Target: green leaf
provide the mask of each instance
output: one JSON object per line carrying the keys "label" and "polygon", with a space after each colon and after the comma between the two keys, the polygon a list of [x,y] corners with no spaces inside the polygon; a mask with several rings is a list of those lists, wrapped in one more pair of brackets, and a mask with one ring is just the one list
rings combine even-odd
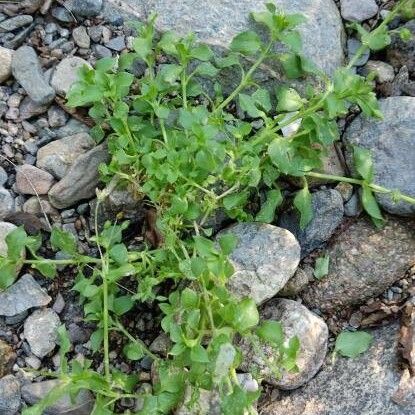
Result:
{"label": "green leaf", "polygon": [[204,62],[197,66],[197,67],[195,71],[198,75],[210,77],[216,77],[219,71],[212,63],[208,62]]}
{"label": "green leaf", "polygon": [[128,252],[126,246],[123,244],[116,244],[110,249],[109,254],[112,260],[113,259],[117,264],[121,265],[126,264],[128,261]]}
{"label": "green leaf", "polygon": [[13,284],[16,279],[18,275],[17,271],[17,267],[16,263],[12,262],[10,262],[7,260],[2,260],[0,257],[0,291],[4,290]]}
{"label": "green leaf", "polygon": [[152,39],[150,38],[136,38],[133,43],[134,50],[139,58],[143,59],[141,60],[146,60],[147,56],[152,52]]}
{"label": "green leaf", "polygon": [[320,279],[328,275],[329,269],[329,264],[330,258],[327,254],[326,256],[320,257],[316,259],[314,271],[314,276],[316,279]]}
{"label": "green leaf", "polygon": [[164,81],[170,84],[172,84],[176,82],[180,76],[183,70],[183,67],[179,65],[175,64],[164,64],[161,68],[159,75]]}
{"label": "green leaf", "polygon": [[60,360],[60,370],[62,373],[66,373],[68,368],[67,365],[67,361],[66,354],[70,351],[71,345],[70,339],[68,333],[64,324],[62,324],[58,329],[57,331],[59,340],[59,346],[60,346],[59,350]]}
{"label": "green leaf", "polygon": [[283,199],[280,189],[274,189],[267,192],[267,198],[264,204],[262,205],[260,210],[256,216],[255,220],[259,222],[270,223],[274,221],[275,217],[275,211],[278,206],[282,203]]}
{"label": "green leaf", "polygon": [[53,250],[60,250],[71,255],[75,255],[77,252],[77,245],[76,240],[73,234],[62,229],[57,227],[53,227],[50,239]]}
{"label": "green leaf", "polygon": [[282,86],[277,89],[277,98],[278,102],[277,109],[278,112],[291,112],[299,110],[303,105],[303,100],[299,94],[293,88],[289,88]]}
{"label": "green leaf", "polygon": [[309,224],[313,217],[312,202],[312,198],[307,185],[302,190],[298,191],[294,199],[293,203],[295,207],[296,207],[300,214],[300,228],[303,229]]}
{"label": "green leaf", "polygon": [[209,363],[209,357],[207,352],[205,348],[201,345],[197,345],[191,349],[190,353],[190,357],[193,362],[204,363]]}
{"label": "green leaf", "polygon": [[233,323],[234,328],[242,333],[251,328],[256,326],[259,321],[259,313],[256,305],[253,299],[249,298],[245,298],[236,305],[235,320]]}
{"label": "green leaf", "polygon": [[239,193],[235,193],[228,195],[223,198],[223,205],[225,209],[229,211],[233,209],[238,207],[243,208],[248,198],[248,193],[246,192],[241,192]]}
{"label": "green leaf", "polygon": [[7,246],[7,255],[10,260],[15,261],[19,260],[22,256],[22,252],[24,251],[27,238],[27,235],[23,227],[18,227],[7,234],[6,238],[5,238]]}
{"label": "green leaf", "polygon": [[294,54],[287,53],[280,56],[280,61],[283,68],[285,74],[288,79],[296,79],[302,76],[303,72],[302,63],[301,59],[298,55]]}
{"label": "green leaf", "polygon": [[233,52],[238,52],[244,55],[252,55],[256,53],[260,49],[262,44],[261,40],[256,32],[251,31],[247,31],[239,34],[234,37],[231,43],[230,48]]}
{"label": "green leaf", "polygon": [[348,331],[344,331],[338,335],[335,345],[335,351],[339,353],[345,357],[354,358],[368,350],[373,339],[372,335],[366,332],[362,331],[358,331],[352,332]]}
{"label": "green leaf", "polygon": [[100,349],[103,339],[104,334],[103,333],[103,329],[99,328],[93,332],[90,338],[90,344],[91,350],[95,352],[95,353]]}
{"label": "green leaf", "polygon": [[246,111],[249,116],[253,118],[257,118],[262,116],[263,115],[264,115],[263,111],[262,111],[257,108],[255,99],[251,96],[240,92],[239,97],[239,104],[242,110]]}
{"label": "green leaf", "polygon": [[40,273],[44,276],[48,278],[52,278],[56,277],[57,273],[57,269],[55,264],[46,260],[44,261],[46,262],[37,263],[33,264],[32,267],[40,271]]}
{"label": "green leaf", "polygon": [[205,44],[202,44],[198,46],[192,49],[191,49],[190,53],[192,57],[201,61],[209,61],[214,55],[210,47]]}
{"label": "green leaf", "polygon": [[113,302],[113,308],[112,306],[114,313],[118,316],[120,316],[126,313],[130,310],[131,310],[134,305],[134,301],[131,296],[125,295],[126,296],[121,296],[114,299]]}
{"label": "green leaf", "polygon": [[124,355],[130,360],[134,361],[142,359],[144,357],[144,353],[143,349],[141,345],[135,342],[131,342],[124,346],[123,351]]}
{"label": "green leaf", "polygon": [[362,192],[361,196],[362,204],[365,210],[370,216],[377,227],[381,227],[384,223],[384,219],[381,212],[378,204],[375,198],[371,189],[367,184],[362,184]]}
{"label": "green leaf", "polygon": [[[412,38],[412,32],[407,28],[401,28],[399,31],[399,35],[402,41],[407,42],[409,42]],[[414,13],[415,15],[415,10]]]}
{"label": "green leaf", "polygon": [[266,320],[257,328],[256,332],[259,338],[267,342],[271,343],[275,345],[281,345],[284,341],[284,336],[282,324],[279,322],[271,320]]}
{"label": "green leaf", "polygon": [[223,254],[227,256],[231,254],[236,247],[238,241],[236,236],[230,233],[228,233],[219,237],[219,244],[221,248]]}
{"label": "green leaf", "polygon": [[192,309],[197,307],[199,302],[199,297],[197,293],[194,290],[187,287],[182,291],[181,296],[181,302],[184,308],[187,309]]}
{"label": "green leaf", "polygon": [[374,171],[372,158],[370,150],[358,146],[354,146],[353,149],[354,164],[356,169],[361,177],[365,180],[369,182],[373,182]]}

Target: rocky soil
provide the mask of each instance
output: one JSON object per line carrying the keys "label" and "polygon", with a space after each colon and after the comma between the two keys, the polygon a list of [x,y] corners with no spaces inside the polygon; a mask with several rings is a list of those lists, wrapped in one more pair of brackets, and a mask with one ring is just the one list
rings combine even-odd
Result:
{"label": "rocky soil", "polygon": [[[395,204],[389,197],[379,196],[378,201],[388,214],[386,227],[378,230],[363,216],[357,190],[350,185],[315,182],[313,188],[314,218],[305,230],[300,230],[298,216],[291,210],[282,211],[272,225],[248,223],[217,230],[238,234],[239,243],[231,258],[237,270],[229,285],[236,296],[251,295],[262,308],[262,318],[280,320],[287,334],[300,336],[301,345],[299,372],[276,379],[252,349],[244,348],[244,371],[254,365],[265,377],[264,393],[257,410],[264,415],[409,415],[414,413],[415,384],[402,369],[402,357],[398,348],[399,324],[403,308],[415,304],[415,207],[404,203]],[[98,165],[110,159],[105,145],[96,145],[90,136],[88,118],[65,107],[65,95],[75,80],[77,69],[84,65],[94,66],[97,59],[122,53],[131,48],[134,31],[125,22],[130,19],[143,19],[152,11],[157,11],[159,30],[194,31],[200,38],[220,49],[226,48],[233,35],[249,26],[248,13],[263,6],[259,0],[194,2],[189,0],[120,0],[23,0],[19,2],[0,2],[0,254],[6,254],[5,238],[9,232],[21,223],[22,213],[30,214],[24,222],[29,233],[48,232],[52,223],[74,234],[82,252],[93,254],[95,249],[89,240],[96,187],[99,183]],[[47,280],[32,270],[22,269],[19,280],[0,294],[0,415],[13,415],[40,399],[55,385],[32,370],[55,370],[59,364],[56,328],[64,322],[73,344],[72,357],[93,358],[89,342],[92,327],[83,321],[82,311],[72,288],[74,275],[63,269],[55,280]],[[354,173],[348,146],[354,143],[371,150],[374,157],[376,182],[415,197],[415,37],[406,44],[396,36],[384,52],[365,56],[357,63],[356,72],[376,74],[374,82],[384,116],[382,120],[369,120],[355,113],[340,122],[342,138],[326,162],[326,171],[335,174]],[[360,42],[344,28],[348,22],[362,22],[367,29],[381,21],[394,1],[378,0],[277,0],[286,11],[304,13],[309,20],[301,27],[305,54],[329,75],[355,51]],[[336,334],[343,329],[355,330],[361,328],[369,329],[375,337],[369,352],[354,360],[338,357],[333,361],[331,353]],[[144,305],[129,323],[129,330],[144,340],[154,352],[164,354],[167,340],[160,337],[159,316]],[[118,212],[140,223],[136,200],[127,192],[116,189],[105,202],[98,219],[113,218]],[[150,388],[151,359],[145,358],[135,363],[124,361],[120,351],[122,344],[115,339],[110,363],[123,372],[139,372],[143,384]],[[57,401],[47,414],[90,414],[94,398],[86,392],[73,403],[69,396]],[[312,276],[315,259],[323,255],[330,257],[329,274],[320,281]],[[394,21],[395,27],[407,27],[415,36],[415,21]],[[121,402],[120,414],[135,406],[135,402]],[[268,73],[263,73],[261,82],[275,82]],[[241,375],[248,388],[258,387]],[[205,413],[212,413],[211,400]],[[137,233],[135,243],[142,241]]]}

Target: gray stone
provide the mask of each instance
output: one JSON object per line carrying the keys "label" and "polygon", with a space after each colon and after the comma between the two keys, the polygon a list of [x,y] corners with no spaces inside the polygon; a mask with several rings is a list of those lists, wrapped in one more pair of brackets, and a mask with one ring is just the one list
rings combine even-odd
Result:
{"label": "gray stone", "polygon": [[313,271],[314,271],[312,267],[305,265],[301,265],[303,266],[299,267],[293,277],[292,277],[278,294],[281,297],[296,297],[302,291],[306,288],[308,284],[314,280]]}
{"label": "gray stone", "polygon": [[55,130],[54,131],[55,134],[57,139],[63,138],[84,132],[88,133],[90,129],[86,125],[79,121],[74,118],[70,118],[66,125]]}
{"label": "gray stone", "polygon": [[31,356],[26,357],[25,360],[26,365],[36,370],[40,369],[42,362],[39,358],[34,355],[29,355]]}
{"label": "gray stone", "polygon": [[2,186],[7,182],[8,178],[7,172],[5,171],[3,167],[0,166],[0,186]]}
{"label": "gray stone", "polygon": [[52,16],[56,18],[58,20],[65,23],[70,23],[75,22],[75,18],[74,17],[66,8],[62,7],[54,7],[51,12]]}
{"label": "gray stone", "polygon": [[169,337],[169,336],[164,333],[162,333],[158,336],[157,336],[155,340],[150,344],[149,349],[151,351],[154,353],[158,353],[162,356],[167,356],[168,353],[172,346],[172,343]]}
{"label": "gray stone", "polygon": [[289,231],[269,224],[253,223],[241,223],[230,227],[219,233],[217,237],[229,233],[235,235],[238,239],[236,247],[229,257],[236,271],[229,280],[228,285],[232,293],[239,298],[250,297],[254,299],[256,303],[260,304],[276,295],[283,287],[296,270],[300,259],[300,247],[297,240]]}
{"label": "gray stone", "polygon": [[350,21],[360,22],[368,19],[376,15],[378,11],[378,7],[375,0],[340,0],[341,10],[341,14],[344,19]]}
{"label": "gray stone", "polygon": [[93,42],[99,43],[101,40],[101,39],[103,32],[103,26],[99,25],[100,26],[94,26],[88,27],[88,33]]}
{"label": "gray stone", "polygon": [[344,212],[345,216],[350,217],[354,217],[359,215],[363,210],[363,208],[359,197],[357,193],[355,193],[344,205]]}
{"label": "gray stone", "polygon": [[366,65],[362,69],[362,74],[367,76],[368,74],[373,72],[376,78],[379,83],[390,82],[394,80],[395,76],[394,67],[389,64],[385,62],[381,61],[373,60],[369,60]]}
{"label": "gray stone", "polygon": [[[73,402],[69,394],[66,394],[45,410],[44,415],[90,415],[94,404],[94,399],[91,393],[86,390],[81,390]],[[54,388],[60,385],[59,380],[49,380],[40,382],[28,384],[23,386],[21,391],[22,397],[28,405],[33,405],[43,398]]]}
{"label": "gray stone", "polygon": [[57,335],[57,330],[61,323],[58,315],[51,309],[41,309],[33,312],[26,320],[24,326],[24,336],[28,343],[33,354],[40,358],[44,357],[52,351],[56,347]]}
{"label": "gray stone", "polygon": [[65,176],[58,183],[53,186],[49,192],[49,199],[53,206],[60,209],[70,207],[80,200],[92,198],[94,196],[96,187],[99,182],[99,175],[98,168],[101,163],[105,163],[109,161],[109,155],[107,149],[106,144],[101,144],[84,154],[80,155],[70,168]]}
{"label": "gray stone", "polygon": [[103,4],[103,0],[74,0],[71,6],[71,11],[76,15],[83,17],[92,17],[96,16],[101,12]]}
{"label": "gray stone", "polygon": [[[352,60],[361,45],[361,42],[355,38],[349,38],[347,41],[347,53],[349,61]],[[360,58],[356,60],[354,66],[361,66],[365,65],[368,61],[370,55],[370,51],[368,50],[362,54]]]}
{"label": "gray stone", "polygon": [[29,213],[37,216],[37,215],[45,213],[56,217],[60,214],[56,209],[51,206],[49,202],[46,198],[46,196],[40,197],[39,199],[35,196],[28,199],[23,205],[23,212]]}
{"label": "gray stone", "polygon": [[39,104],[35,102],[28,96],[23,99],[23,100],[19,108],[19,113],[21,121],[22,120],[26,120],[36,116],[44,113],[48,110],[49,104]]}
{"label": "gray stone", "polygon": [[67,113],[61,108],[57,106],[51,106],[48,111],[48,119],[49,125],[52,129],[53,128],[61,127],[65,125],[68,117]]}
{"label": "gray stone", "polygon": [[288,339],[297,336],[300,342],[300,349],[296,363],[298,367],[298,372],[290,372],[284,371],[280,377],[276,376],[269,362],[276,362],[275,350],[272,346],[264,345],[261,346],[262,352],[261,354],[266,356],[266,359],[257,354],[254,347],[250,346],[246,339],[241,340],[241,347],[243,358],[241,369],[245,371],[258,370],[265,381],[281,389],[288,390],[295,389],[303,385],[311,379],[317,372],[323,363],[327,353],[328,333],[328,329],[325,321],[313,313],[296,301],[285,299],[274,299],[266,304],[261,313],[261,319],[266,320],[280,321],[283,327],[285,338]]}
{"label": "gray stone", "polygon": [[97,58],[99,59],[112,56],[112,52],[107,48],[104,46],[97,44],[92,46],[94,47],[92,48]]}
{"label": "gray stone", "polygon": [[48,305],[52,299],[48,295],[33,278],[30,274],[25,274],[16,282],[5,290],[0,293],[0,316],[14,316],[22,313],[25,311],[35,307],[42,307]]}
{"label": "gray stone", "polygon": [[368,219],[362,217],[353,223],[332,241],[326,252],[330,259],[328,275],[308,287],[301,296],[305,302],[313,308],[319,308],[323,310],[330,310],[363,303],[367,299],[375,297],[383,292],[396,281],[402,278],[407,270],[415,263],[415,222],[392,217],[388,217],[385,226],[381,229],[376,229]]}
{"label": "gray stone", "polygon": [[[234,0],[217,0],[206,2],[197,2],[193,0],[163,0],[129,1],[125,0],[120,2],[120,8],[137,16],[145,16],[153,12],[157,13],[156,27],[163,31],[171,30],[185,35],[190,31],[195,32],[198,38],[215,46],[227,47],[234,36],[242,31],[252,28],[249,16],[252,11],[260,11],[268,1],[262,0],[247,0],[239,1],[236,8]],[[276,4],[287,13],[300,13],[306,15],[307,21],[299,27],[303,40],[304,55],[313,60],[316,65],[330,74],[343,63],[343,48],[344,32],[339,12],[333,0],[277,0]]]}
{"label": "gray stone", "polygon": [[45,80],[42,69],[40,65],[39,60],[35,51],[32,47],[26,46],[22,46],[14,52],[12,60],[12,73],[16,79],[25,90],[29,96],[36,104],[43,105],[50,103],[54,99],[55,95],[54,91]]}
{"label": "gray stone", "polygon": [[415,19],[414,19],[401,26],[400,29],[408,29],[412,34],[412,38],[408,41],[404,41],[400,38],[399,33],[392,34],[392,41],[390,46],[386,50],[388,61],[396,68],[400,68],[406,66],[408,70],[411,77],[415,77]]}
{"label": "gray stone", "polygon": [[20,383],[16,377],[12,375],[8,375],[0,379],[0,415],[12,415],[16,414],[19,410],[21,404],[20,389]]}
{"label": "gray stone", "polygon": [[6,32],[13,31],[24,26],[31,24],[33,21],[33,17],[29,15],[19,15],[8,19],[1,22],[0,23],[0,33],[2,32]]}
{"label": "gray stone", "polygon": [[80,69],[85,65],[91,68],[91,65],[85,60],[79,57],[74,56],[65,58],[58,64],[52,76],[51,85],[59,95],[65,96],[68,92],[73,84],[78,80],[78,73]]}
{"label": "gray stone", "polygon": [[6,48],[0,46],[0,84],[7,80],[10,76],[12,72],[12,59],[14,51],[10,49]]}
{"label": "gray stone", "polygon": [[[370,150],[374,163],[374,183],[410,196],[415,198],[415,152],[415,120],[413,115],[415,111],[415,97],[391,97],[379,101],[380,109],[383,114],[383,120],[369,119],[360,115],[355,118],[346,131],[343,138],[348,146],[357,145]],[[384,209],[393,214],[407,216],[415,216],[415,205],[404,202],[394,203],[391,196],[383,194],[376,194],[377,200]],[[346,157],[350,170],[354,170],[352,153],[349,148]]]}
{"label": "gray stone", "polygon": [[321,190],[312,194],[312,202],[313,218],[303,231],[300,227],[299,216],[296,210],[293,208],[283,213],[279,220],[279,226],[292,232],[298,240],[300,244],[302,257],[304,257],[317,248],[321,247],[326,241],[328,241],[342,221],[344,211],[343,204],[343,200],[339,192],[333,189]]}
{"label": "gray stone", "polygon": [[77,45],[81,48],[89,49],[91,40],[85,27],[86,26],[80,26],[73,29],[72,34],[74,40]]}
{"label": "gray stone", "polygon": [[49,172],[58,179],[62,179],[79,156],[94,147],[95,141],[86,133],[81,133],[74,135],[50,142],[50,143],[40,148],[37,154],[37,167]]}
{"label": "gray stone", "polygon": [[17,168],[16,179],[16,189],[19,193],[33,195],[39,194],[40,195],[47,194],[49,190],[52,186],[54,182],[54,178],[51,174],[36,167],[31,165],[25,164]]}
{"label": "gray stone", "polygon": [[326,363],[316,377],[300,389],[282,395],[263,409],[261,414],[266,415],[402,415],[413,415],[415,411],[415,402],[413,398],[406,407],[395,404],[391,399],[397,389],[400,379],[398,351],[397,353],[399,326],[393,325],[373,330],[374,340],[370,349],[355,359],[350,359],[338,357],[333,363],[331,358],[328,358]]}
{"label": "gray stone", "polygon": [[14,211],[15,203],[14,199],[8,190],[7,190],[0,186],[0,220],[5,218],[6,217],[11,213]]}
{"label": "gray stone", "polygon": [[126,47],[125,40],[125,36],[117,36],[119,37],[112,38],[109,42],[105,43],[105,46],[110,49],[115,51],[119,52],[125,49]]}

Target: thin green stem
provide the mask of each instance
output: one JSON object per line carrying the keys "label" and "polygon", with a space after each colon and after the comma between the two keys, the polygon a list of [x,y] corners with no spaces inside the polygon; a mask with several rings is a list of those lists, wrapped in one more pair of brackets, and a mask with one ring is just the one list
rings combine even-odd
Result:
{"label": "thin green stem", "polygon": [[322,179],[348,183],[362,186],[365,185],[369,186],[374,192],[378,193],[389,194],[393,195],[397,201],[403,201],[408,203],[415,204],[415,198],[407,195],[402,194],[398,192],[373,183],[367,183],[365,180],[327,174],[314,172],[306,172],[306,176]]}
{"label": "thin green stem", "polygon": [[214,113],[217,113],[224,109],[229,103],[233,101],[242,90],[250,83],[251,77],[260,65],[261,65],[268,55],[272,47],[273,41],[270,41],[268,45],[260,55],[256,62],[253,64],[249,70],[242,78],[239,85],[235,89],[215,110]]}

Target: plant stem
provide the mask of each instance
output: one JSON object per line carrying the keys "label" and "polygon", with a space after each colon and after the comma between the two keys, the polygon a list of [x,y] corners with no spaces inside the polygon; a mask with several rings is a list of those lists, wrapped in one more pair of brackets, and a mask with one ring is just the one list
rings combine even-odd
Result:
{"label": "plant stem", "polygon": [[229,103],[233,101],[238,94],[246,87],[250,80],[253,74],[266,58],[268,55],[274,41],[271,41],[264,50],[261,54],[256,62],[252,66],[242,79],[240,83],[232,93],[215,109],[214,113],[217,113],[224,109]]}
{"label": "plant stem", "polygon": [[402,201],[413,204],[415,204],[415,198],[407,195],[404,195],[376,184],[372,183],[367,183],[365,180],[327,174],[314,172],[308,172],[304,175],[311,177],[322,179],[344,182],[361,186],[366,185],[370,187],[374,192],[378,193],[391,194],[395,194],[397,200]]}

